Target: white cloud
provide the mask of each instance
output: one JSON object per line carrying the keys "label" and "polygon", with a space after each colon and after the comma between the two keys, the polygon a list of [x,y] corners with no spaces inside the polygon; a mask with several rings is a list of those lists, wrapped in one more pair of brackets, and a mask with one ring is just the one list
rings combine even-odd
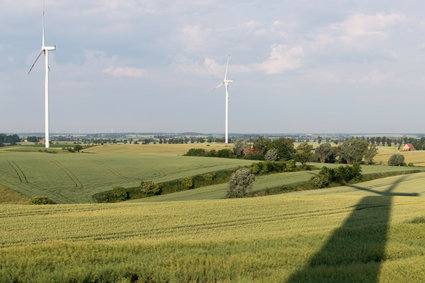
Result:
{"label": "white cloud", "polygon": [[202,28],[203,27],[197,26],[186,26],[181,29],[181,40],[185,49],[190,52],[196,51],[200,51],[205,50],[208,45],[207,40],[209,31]]}
{"label": "white cloud", "polygon": [[262,70],[267,74],[276,74],[280,73],[284,71],[298,68],[302,66],[301,60],[304,55],[304,51],[302,46],[289,47],[285,45],[279,44],[274,44],[271,49],[271,53],[268,59],[264,62],[258,65],[258,69]]}
{"label": "white cloud", "polygon": [[389,34],[389,29],[390,27],[400,23],[404,20],[404,16],[398,13],[379,13],[372,15],[368,15],[361,13],[351,15],[343,22],[333,24],[327,27],[321,32],[313,37],[322,43],[332,43],[336,41],[339,41],[347,43],[351,43],[357,41],[362,38],[377,39],[386,38]]}
{"label": "white cloud", "polygon": [[358,37],[364,36],[383,37],[387,36],[388,33],[386,29],[393,25],[401,22],[403,18],[400,14],[396,13],[387,14],[383,13],[378,13],[374,15],[356,14],[349,16],[347,20],[341,23],[330,26],[339,36],[341,40],[347,41],[351,41]]}
{"label": "white cloud", "polygon": [[138,78],[143,77],[147,74],[146,70],[137,68],[125,67],[119,67],[109,66],[108,68],[102,69],[103,73],[108,74],[114,77],[125,77]]}
{"label": "white cloud", "polygon": [[[262,72],[268,74],[276,74],[284,72],[284,71],[296,69],[302,66],[302,58],[304,55],[303,47],[301,46],[290,47],[282,44],[275,44],[271,46],[271,51],[268,59],[261,63],[241,64],[230,64],[231,73],[236,74],[234,73]],[[179,72],[188,73],[199,76],[209,76],[222,77],[225,69],[225,64],[219,64],[215,59],[209,58],[205,58],[201,64],[196,62],[191,62],[187,60],[181,60],[176,69]]]}

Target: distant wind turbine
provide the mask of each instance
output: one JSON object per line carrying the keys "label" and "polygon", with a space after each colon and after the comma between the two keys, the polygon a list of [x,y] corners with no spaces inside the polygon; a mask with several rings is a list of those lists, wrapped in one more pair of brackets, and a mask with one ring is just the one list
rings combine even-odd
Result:
{"label": "distant wind turbine", "polygon": [[49,51],[53,51],[56,50],[56,46],[46,46],[45,43],[45,25],[44,20],[45,14],[44,3],[43,1],[43,5],[42,28],[42,45],[41,50],[39,54],[34,62],[28,72],[29,75],[42,54],[44,54],[45,58],[45,147],[48,148],[50,147],[49,130]]}
{"label": "distant wind turbine", "polygon": [[227,59],[226,69],[225,71],[224,80],[217,85],[214,89],[220,88],[220,87],[224,85],[225,87],[225,142],[227,145],[228,141],[228,115],[229,95],[228,88],[229,84],[233,83],[233,80],[228,80],[227,77],[229,63],[230,59],[230,54]]}

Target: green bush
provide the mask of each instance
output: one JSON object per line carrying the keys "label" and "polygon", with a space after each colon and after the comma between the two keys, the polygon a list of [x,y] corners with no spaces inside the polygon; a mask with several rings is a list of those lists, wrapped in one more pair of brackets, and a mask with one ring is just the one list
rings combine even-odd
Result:
{"label": "green bush", "polygon": [[123,201],[128,200],[130,196],[129,197],[129,192],[123,187],[117,186],[119,187],[114,187],[112,191],[112,197],[115,199],[113,200]]}
{"label": "green bush", "polygon": [[188,189],[192,189],[194,186],[192,178],[188,177],[181,180],[183,186]]}
{"label": "green bush", "polygon": [[35,205],[42,205],[51,204],[55,204],[55,202],[54,201],[47,197],[34,197],[30,199],[30,204]]}
{"label": "green bush", "polygon": [[150,180],[146,180],[141,182],[141,188],[140,186],[141,191],[144,195],[149,196],[157,195],[161,194],[161,189],[159,185]]}
{"label": "green bush", "polygon": [[202,178],[206,181],[212,181],[215,175],[216,174],[211,173],[207,173],[207,174],[202,175]]}
{"label": "green bush", "polygon": [[313,176],[310,181],[312,186],[313,186],[317,188],[324,188],[329,186],[331,182],[329,175],[315,175],[317,176]]}
{"label": "green bush", "polygon": [[239,169],[233,173],[230,180],[228,192],[227,191],[226,197],[231,198],[240,198],[248,196],[249,191],[252,187],[253,183],[255,180],[255,175],[251,173],[249,169],[247,168],[243,168]]}
{"label": "green bush", "polygon": [[262,175],[274,173],[289,172],[299,171],[304,170],[312,170],[312,166],[310,166],[305,164],[297,167],[295,161],[263,161],[265,162],[253,163],[250,167],[251,173],[257,175]]}
{"label": "green bush", "polygon": [[187,153],[184,155],[189,156],[207,156],[206,150],[205,149],[195,148],[191,148],[193,149],[189,149]]}
{"label": "green bush", "polygon": [[333,183],[344,184],[351,182],[355,182],[360,181],[362,177],[360,164],[356,163],[352,166],[340,166],[336,168],[332,169],[332,168],[323,167],[317,175],[312,177],[310,180],[311,185],[317,188],[324,188],[329,186]]}
{"label": "green bush", "polygon": [[405,159],[403,155],[399,154],[394,154],[389,158],[388,163],[388,165],[391,166],[405,166],[404,159]]}

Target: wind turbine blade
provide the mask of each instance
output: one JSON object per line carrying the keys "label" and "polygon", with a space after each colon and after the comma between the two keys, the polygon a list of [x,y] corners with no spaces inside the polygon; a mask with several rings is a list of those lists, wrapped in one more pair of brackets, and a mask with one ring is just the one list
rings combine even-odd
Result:
{"label": "wind turbine blade", "polygon": [[230,55],[228,55],[226,67],[225,73],[224,80],[227,80],[228,64],[229,66]]}
{"label": "wind turbine blade", "polygon": [[213,88],[213,90],[215,90],[219,88],[223,85],[224,85],[224,82],[220,82],[218,85]]}
{"label": "wind turbine blade", "polygon": [[43,50],[41,50],[39,54],[30,68],[28,72],[29,75],[30,73],[34,67],[40,57],[43,52]]}
{"label": "wind turbine blade", "polygon": [[42,47],[46,46],[45,45],[45,1],[43,1],[43,7],[42,22]]}

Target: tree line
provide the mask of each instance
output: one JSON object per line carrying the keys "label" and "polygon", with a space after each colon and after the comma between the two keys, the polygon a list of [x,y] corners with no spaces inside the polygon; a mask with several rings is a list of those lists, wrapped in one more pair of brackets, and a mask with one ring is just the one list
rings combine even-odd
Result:
{"label": "tree line", "polygon": [[10,145],[16,145],[17,142],[20,142],[20,137],[17,135],[16,134],[12,135],[0,134],[0,146],[3,146],[7,144]]}
{"label": "tree line", "polygon": [[352,138],[343,142],[338,146],[333,146],[329,143],[322,143],[315,150],[312,145],[306,142],[300,143],[296,148],[293,139],[287,138],[270,139],[264,137],[260,137],[250,144],[244,139],[239,139],[236,141],[233,149],[209,150],[194,148],[190,149],[185,155],[190,156],[221,157],[228,158],[236,158],[256,160],[277,161],[284,161],[293,160],[304,164],[308,162],[335,163],[352,164],[362,162],[366,164],[372,164],[374,158],[378,152],[377,146],[373,144],[369,144],[367,141],[356,138]]}

